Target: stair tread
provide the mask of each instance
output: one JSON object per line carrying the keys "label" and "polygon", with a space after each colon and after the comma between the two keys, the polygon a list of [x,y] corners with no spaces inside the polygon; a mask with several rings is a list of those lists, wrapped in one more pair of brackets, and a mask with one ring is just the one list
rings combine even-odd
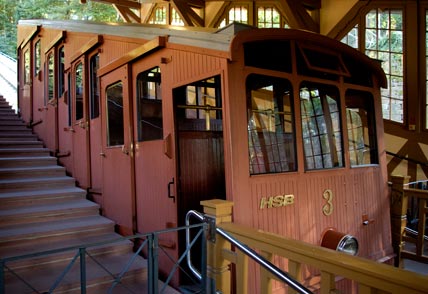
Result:
{"label": "stair tread", "polygon": [[[67,210],[68,213],[72,213],[72,211],[77,209],[94,208],[99,208],[99,205],[91,201],[84,199],[77,199],[79,200],[66,201],[55,203],[35,205],[24,207],[4,209],[0,209],[0,221],[1,218],[14,216],[19,217],[29,217],[33,214],[37,214],[44,213],[48,214],[56,211]],[[1,222],[0,225],[1,228]]]}
{"label": "stair tread", "polygon": [[0,167],[0,173],[9,172],[16,172],[35,171],[39,171],[54,170],[65,171],[65,168],[61,166],[56,165],[53,165],[49,166],[35,166],[15,167]]}
{"label": "stair tread", "polygon": [[21,160],[27,160],[25,161],[32,160],[51,160],[56,161],[57,159],[56,157],[43,155],[44,156],[27,156],[29,157],[20,156],[6,157],[0,158],[0,162],[3,161]]}
{"label": "stair tread", "polygon": [[28,183],[47,182],[48,182],[69,181],[74,183],[75,179],[71,177],[67,176],[47,176],[45,177],[31,177],[6,179],[0,179],[0,185],[3,184]]}
{"label": "stair tread", "polygon": [[42,246],[44,247],[37,247],[30,243],[19,244],[19,246],[13,246],[5,248],[1,248],[0,252],[1,258],[7,258],[48,251],[69,248],[75,247],[86,246],[103,243],[107,243],[107,245],[96,245],[99,246],[103,246],[105,247],[110,244],[125,246],[132,246],[132,242],[118,234],[113,232],[104,233],[95,235],[81,235],[73,236],[73,238],[66,238],[52,242],[47,243]]}
{"label": "stair tread", "polygon": [[11,225],[5,228],[0,228],[0,244],[3,242],[12,241],[18,239],[33,239],[35,234],[39,234],[48,233],[53,234],[60,233],[64,233],[72,231],[79,231],[83,232],[99,226],[111,225],[113,226],[114,222],[104,217],[98,215],[96,216],[88,216],[71,219],[60,220],[53,222],[28,223],[13,225]]}
{"label": "stair tread", "polygon": [[33,197],[42,196],[59,195],[63,194],[72,193],[82,193],[86,194],[86,191],[80,188],[74,186],[72,187],[59,187],[46,189],[36,189],[23,191],[1,192],[0,195],[0,199],[19,197],[28,197],[35,196]]}

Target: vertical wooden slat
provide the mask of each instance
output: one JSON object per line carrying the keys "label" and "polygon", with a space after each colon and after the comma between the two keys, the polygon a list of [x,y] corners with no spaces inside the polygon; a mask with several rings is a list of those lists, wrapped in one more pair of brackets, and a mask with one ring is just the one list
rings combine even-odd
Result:
{"label": "vertical wooden slat", "polygon": [[[271,294],[272,292],[272,281],[270,278],[270,274],[266,269],[262,268],[260,270],[260,293]],[[261,254],[265,259],[271,262],[272,262],[273,258],[273,254],[271,253],[262,251]]]}
{"label": "vertical wooden slat", "polygon": [[418,227],[417,248],[417,253],[416,251],[417,256],[422,256],[424,251],[424,238],[425,234],[426,214],[426,210],[427,200],[425,199],[419,198],[419,218]]}
{"label": "vertical wooden slat", "polygon": [[335,288],[335,278],[334,274],[329,273],[324,271],[321,271],[321,294],[330,294],[332,290],[336,289]]}
{"label": "vertical wooden slat", "polygon": [[238,251],[237,254],[236,275],[236,287],[237,293],[248,293],[248,257],[240,251]]}
{"label": "vertical wooden slat", "polygon": [[[288,267],[289,270],[288,271],[290,275],[298,281],[301,282],[302,280],[302,270],[301,263],[296,262],[291,260],[289,260]],[[288,293],[291,294],[297,294],[297,290],[296,292],[295,290],[290,288]]]}

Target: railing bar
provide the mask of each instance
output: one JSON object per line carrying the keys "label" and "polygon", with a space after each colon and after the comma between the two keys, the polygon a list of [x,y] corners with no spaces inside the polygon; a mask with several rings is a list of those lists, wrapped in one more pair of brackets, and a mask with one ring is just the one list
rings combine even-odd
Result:
{"label": "railing bar", "polygon": [[263,266],[270,272],[283,282],[285,283],[295,290],[302,294],[311,294],[312,292],[307,289],[302,285],[284,272],[276,266],[270,262],[261,257],[252,249],[238,241],[228,233],[222,229],[217,227],[216,230],[219,234],[239,249],[244,252],[255,261],[259,264]]}
{"label": "railing bar", "polygon": [[206,293],[208,282],[207,277],[207,241],[205,237],[203,235],[201,242],[201,277],[202,277],[200,285],[201,285],[201,293],[204,294]]}
{"label": "railing bar", "polygon": [[86,294],[86,263],[85,252],[85,248],[81,248],[79,249],[80,261],[80,276],[81,290],[81,294]]}
{"label": "railing bar", "polygon": [[[180,257],[174,265],[174,266],[165,282],[167,284],[169,284],[169,282],[172,278],[173,275],[177,269],[178,268],[180,267],[181,268],[179,265],[184,258],[186,257],[189,250],[194,244],[199,236],[203,233],[202,227],[195,237],[185,251]],[[199,279],[198,279],[199,281],[201,280]]]}
{"label": "railing bar", "polygon": [[5,263],[2,261],[0,261],[0,294],[5,294],[5,275],[4,271],[5,267]]}
{"label": "railing bar", "polygon": [[[416,231],[407,227],[405,227],[406,232],[410,233],[416,236],[420,235],[419,234],[418,231]],[[424,240],[427,241],[428,241],[428,235],[424,235]]]}
{"label": "railing bar", "polygon": [[[36,292],[36,294],[41,294],[41,292],[40,292],[36,289],[30,284],[26,281],[14,271],[6,265],[4,263],[4,269],[5,267],[8,271],[22,282],[31,289],[31,290]],[[2,284],[3,291],[5,291],[5,284]],[[1,293],[4,294],[5,294],[5,292]]]}
{"label": "railing bar", "polygon": [[79,256],[80,256],[80,249],[75,255],[73,258],[67,266],[63,271],[61,274],[56,280],[49,290],[48,293],[52,293],[62,280],[65,276],[70,270]]}
{"label": "railing bar", "polygon": [[152,254],[153,260],[153,289],[155,294],[159,293],[158,290],[158,250],[159,246],[158,239],[158,235],[155,234],[153,240],[152,249],[150,250],[153,250],[153,256]]}

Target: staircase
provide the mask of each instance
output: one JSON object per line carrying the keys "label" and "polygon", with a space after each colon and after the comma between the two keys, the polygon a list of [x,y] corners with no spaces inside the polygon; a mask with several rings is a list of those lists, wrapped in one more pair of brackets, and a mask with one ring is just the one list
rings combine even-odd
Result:
{"label": "staircase", "polygon": [[[73,178],[66,175],[64,168],[57,165],[57,161],[24,123],[14,112],[4,98],[0,95],[0,258],[19,256],[40,252],[112,240],[119,241],[89,248],[89,254],[112,273],[116,275],[120,273],[133,255],[133,243],[114,232],[114,222],[99,215],[99,205],[86,199],[86,192],[76,186]],[[46,255],[7,262],[6,266],[14,271],[19,277],[12,274],[5,268],[5,293],[10,294],[39,293],[80,293],[80,267],[78,259],[69,272],[53,291],[49,290],[79,250],[73,250]],[[138,255],[122,282],[110,293],[146,293],[147,262]],[[87,293],[107,293],[107,289],[111,286],[113,279],[104,269],[91,258],[86,256]]]}

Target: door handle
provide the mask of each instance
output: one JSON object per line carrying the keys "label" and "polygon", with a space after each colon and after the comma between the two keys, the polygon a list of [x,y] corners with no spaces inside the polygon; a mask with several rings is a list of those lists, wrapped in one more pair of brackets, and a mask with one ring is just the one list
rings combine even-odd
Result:
{"label": "door handle", "polygon": [[172,198],[174,203],[175,203],[175,196],[173,195],[171,195],[171,185],[175,184],[174,183],[174,178],[171,179],[173,180],[168,183],[168,198]]}
{"label": "door handle", "polygon": [[121,152],[127,155],[129,155],[129,151],[127,147],[124,145],[123,145],[121,150],[123,151]]}

